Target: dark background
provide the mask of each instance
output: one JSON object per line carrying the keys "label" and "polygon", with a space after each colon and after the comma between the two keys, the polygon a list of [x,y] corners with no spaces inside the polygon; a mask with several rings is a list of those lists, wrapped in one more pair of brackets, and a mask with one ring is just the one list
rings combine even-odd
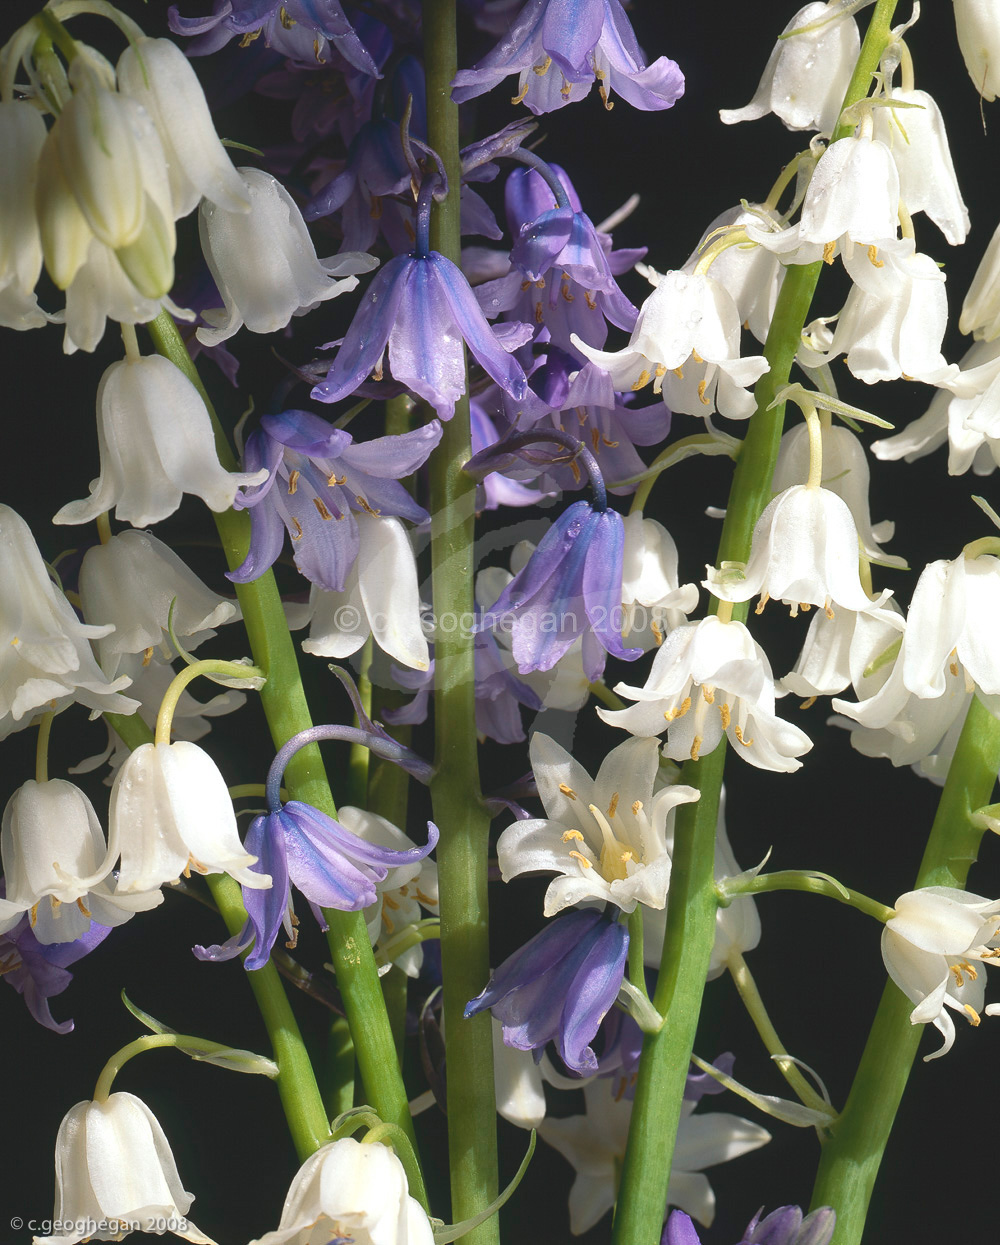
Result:
{"label": "dark background", "polygon": [[[661,270],[681,265],[709,221],[740,198],[763,199],[781,167],[808,140],[773,119],[724,128],[715,110],[746,104],[790,7],[723,3],[682,5],[643,0],[631,15],[649,59],[666,52],[687,75],[687,95],[667,114],[639,114],[620,101],[608,115],[595,97],[541,120],[542,154],[569,169],[589,215],[597,222],[638,191],[641,206],[614,234],[618,246],[648,245],[650,262]],[[7,1076],[0,1230],[11,1215],[43,1219],[52,1208],[51,1148],[60,1119],[72,1104],[89,1096],[106,1057],[138,1033],[118,999],[119,990],[174,1028],[266,1052],[268,1045],[239,966],[198,963],[188,948],[222,937],[217,917],[172,893],[160,908],[126,925],[77,970],[73,986],[52,1004],[56,1018],[76,1017],[76,1032],[63,1038],[36,1026],[12,990],[0,994]],[[785,705],[816,741],[798,775],[772,775],[732,763],[728,779],[730,836],[740,863],[750,866],[774,846],[773,866],[821,868],[888,903],[911,885],[936,804],[936,789],[910,772],[852,754],[846,733],[822,728],[829,709],[821,704],[803,714]],[[995,1219],[990,1181],[998,1022],[986,1019],[976,1033],[961,1026],[954,1050],[943,1060],[916,1066],[874,1198],[866,1241],[990,1240]],[[148,1101],[173,1144],[183,1182],[196,1194],[192,1219],[225,1245],[272,1230],[296,1164],[273,1086],[157,1051],[131,1064],[117,1083]],[[821,1072],[835,1103],[842,1104],[885,980],[875,925],[858,914],[818,898],[780,894],[759,901],[765,933],[749,962],[787,1048]],[[113,330],[93,355],[62,356],[59,329],[4,335],[6,408],[2,498],[30,519],[48,558],[90,531],[52,527],[50,516],[98,473],[92,399],[102,370],[122,354]],[[981,107],[957,50],[950,5],[929,5],[909,38],[918,83],[941,101],[974,228],[966,248],[950,248],[926,218],[917,218],[917,245],[945,263],[953,317],[996,221],[997,105]],[[994,479],[949,478],[943,451],[912,466],[873,463],[873,518],[898,522],[890,550],[911,560],[912,574],[887,573],[884,580],[905,601],[923,561],[956,556],[964,542],[986,534],[986,522],[968,498],[979,491],[998,504]],[[704,1241],[731,1245],[757,1207],[808,1201],[819,1146],[813,1133],[775,1124],[770,1146],[709,1173],[718,1197],[718,1217]],[[705,505],[724,506],[730,472],[717,460],[695,460],[659,483],[650,508],[677,537],[684,579],[697,579],[713,554],[719,523],[704,516]],[[569,1240],[564,1203],[573,1172],[541,1143],[523,1186],[504,1215],[504,1239]],[[709,985],[698,1051],[705,1059],[733,1049],[739,1079],[766,1092],[784,1092],[729,984],[723,979]],[[216,724],[208,744],[230,783],[261,781],[270,756],[263,720],[254,704]],[[240,394],[206,371],[224,419],[233,424],[252,394],[261,408],[283,373],[266,342],[242,332],[230,345],[244,363]],[[543,880],[496,888],[496,962],[539,926]],[[181,544],[210,583],[222,588],[222,564],[201,504],[190,500],[156,532]],[[868,390],[839,369],[843,396],[900,425],[924,411],[932,391],[905,381]],[[272,141],[287,116],[280,105],[250,100],[223,113],[219,132],[250,145]],[[56,721],[50,773],[102,747],[103,729],[77,709]],[[328,304],[295,326],[280,352],[304,360],[313,344],[337,336],[350,309]],[[431,1111],[418,1120],[436,1212],[447,1218],[443,1117]],[[778,675],[791,667],[802,632],[770,610],[759,632]],[[33,730],[8,740],[0,796],[5,799],[32,772]],[[344,720],[346,706],[321,662],[308,668],[316,718]],[[621,735],[588,720],[579,731],[579,756],[592,768]],[[989,838],[969,888],[998,894],[998,852]],[[506,83],[481,106],[481,132],[514,119]],[[327,1012],[305,997],[294,998],[301,1025],[319,1051]],[[523,772],[523,751],[511,747],[487,764],[487,786]],[[165,4],[127,1],[122,6],[152,34],[165,33]],[[527,1137],[500,1121],[505,1179],[517,1168]],[[813,314],[836,312],[844,290],[825,273]],[[300,957],[317,971],[327,956],[322,939],[305,932]],[[7,3],[0,19],[10,30],[34,9]],[[953,329],[944,352],[957,360],[966,346]],[[220,650],[237,656],[246,642],[231,631]],[[583,1110],[566,1097],[551,1095],[558,1115]],[[677,416],[675,436],[697,430],[691,417]],[[752,1115],[723,1096],[708,1107]],[[645,295],[640,280],[622,281],[636,302]],[[103,814],[103,788],[93,780],[86,786]],[[607,1240],[608,1218],[582,1241]],[[335,779],[346,758],[330,752]],[[208,7],[189,0],[185,15]],[[920,1052],[936,1048],[933,1031]]]}

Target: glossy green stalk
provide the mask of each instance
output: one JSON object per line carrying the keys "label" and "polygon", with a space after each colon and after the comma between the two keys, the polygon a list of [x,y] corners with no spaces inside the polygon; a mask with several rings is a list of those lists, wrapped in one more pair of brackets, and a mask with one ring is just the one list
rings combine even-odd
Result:
{"label": "glossy green stalk", "polygon": [[[813,1206],[830,1205],[836,1210],[837,1222],[833,1245],[855,1245],[861,1238],[872,1188],[925,1026],[909,1023],[913,1004],[890,980],[886,986],[846,1104],[823,1151],[813,1195]],[[990,800],[1000,768],[1000,724],[975,696],[970,706],[941,797],[915,884],[916,888],[930,886],[965,887],[968,870],[976,859],[983,830],[973,824],[971,814]]]}
{"label": "glossy green stalk", "polygon": [[[463,1015],[465,1004],[483,990],[489,975],[487,870],[489,819],[481,804],[475,719],[473,635],[468,624],[473,615],[473,565],[475,485],[461,467],[472,456],[468,396],[460,400],[431,459],[432,569],[433,602],[437,618],[453,624],[435,635],[435,721],[437,773],[431,787],[435,819],[442,834],[437,852],[441,902],[441,934],[448,1089],[449,1153],[453,1222],[472,1217],[489,1205],[497,1191],[496,1119],[491,1022],[488,1012],[466,1021]],[[455,0],[425,0],[423,18],[429,143],[442,160],[449,180],[449,193],[443,203],[435,204],[431,220],[431,247],[456,263],[460,261],[458,108],[450,99],[450,84],[457,70]],[[499,1241],[498,1217],[494,1215],[462,1238],[471,1245],[488,1245]]]}
{"label": "glossy green stalk", "polygon": [[[668,1020],[659,1034],[645,1039],[613,1230],[613,1245],[657,1245],[662,1228],[670,1170],[684,1086],[694,1041],[714,935],[717,900],[713,878],[714,836],[726,747],[724,739],[712,755],[684,764],[683,781],[701,790],[700,802],[678,807],[666,933],[654,1005]],[[716,562],[748,560],[754,526],[771,497],[772,478],[783,429],[784,404],[770,408],[776,394],[787,382],[822,266],[821,262],[787,268],[764,349],[770,367],[755,386],[756,409],[738,456]],[[896,0],[878,0],[844,102],[845,109],[865,96],[888,39]],[[729,618],[746,619],[748,605],[733,606]],[[842,125],[833,136],[839,138],[851,131]],[[711,611],[719,613],[719,602],[712,602]]]}
{"label": "glossy green stalk", "polygon": [[[395,1056],[395,1048],[362,912],[326,911],[329,947],[345,1009],[357,1044],[357,1056],[367,1099],[384,1121],[400,1126],[416,1145],[406,1092]],[[295,651],[273,573],[269,571],[251,583],[235,585],[255,664],[265,672],[267,681],[259,694],[276,748],[313,724],[302,684]],[[336,809],[318,746],[312,744],[297,751],[284,772],[284,783],[291,796],[334,816]],[[235,469],[235,460],[186,347],[171,317],[164,312],[147,326],[159,353],[173,361],[198,388],[213,419],[220,462],[228,469]],[[249,517],[246,512],[232,509],[213,515],[227,561],[232,569],[243,563],[249,544]],[[421,1186],[410,1191],[426,1208],[426,1192]]]}
{"label": "glossy green stalk", "polygon": [[[271,1042],[274,1059],[280,1069],[276,1084],[298,1157],[301,1162],[329,1139],[328,1119],[312,1067],[293,1012],[276,968],[269,962],[262,969],[245,974],[255,998]],[[238,933],[247,920],[239,884],[226,874],[211,874],[205,878],[230,935]],[[131,750],[153,741],[153,732],[138,715],[105,714],[105,719]]]}

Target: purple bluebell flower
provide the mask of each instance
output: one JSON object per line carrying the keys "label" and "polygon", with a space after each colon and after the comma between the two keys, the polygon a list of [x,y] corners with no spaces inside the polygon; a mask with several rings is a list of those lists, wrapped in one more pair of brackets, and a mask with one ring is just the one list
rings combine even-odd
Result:
{"label": "purple bluebell flower", "polygon": [[[481,482],[481,491],[477,496],[477,510],[489,510],[507,506],[521,507],[537,504],[550,494],[545,490],[509,477],[501,471],[494,471]],[[482,400],[473,399],[470,404],[471,444],[474,456],[500,441],[500,435]]]}
{"label": "purple bluebell flower", "polygon": [[367,49],[346,17],[339,0],[215,0],[212,14],[204,17],[185,18],[180,15],[175,4],[168,9],[168,26],[174,34],[194,37],[187,50],[190,56],[208,55],[223,47],[236,37],[253,39],[262,35],[266,46],[303,67],[313,68],[330,60],[332,50],[361,72],[377,77],[378,70]]}
{"label": "purple bluebell flower", "polygon": [[356,443],[351,435],[310,412],[292,410],[262,417],[261,426],[248,437],[243,459],[271,472],[266,482],[237,496],[235,506],[251,511],[251,541],[246,561],[228,576],[236,583],[250,582],[265,572],[280,554],[286,529],[291,539],[296,566],[307,579],[328,591],[341,591],[358,554],[360,539],[355,514],[401,517],[419,523],[428,517],[399,481],[422,465],[441,438],[441,425],[435,420],[409,433]]}
{"label": "purple bluebell flower", "polygon": [[453,82],[452,99],[461,104],[492,89],[511,74],[519,73],[519,91],[513,102],[523,102],[534,114],[548,113],[586,96],[596,79],[604,105],[611,108],[610,95],[617,94],[638,109],[650,111],[670,108],[684,91],[684,76],[676,63],[664,56],[647,66],[620,0],[529,0],[496,47],[471,69],[458,72]]}
{"label": "purple bluebell flower", "polygon": [[65,1034],[73,1031],[74,1021],[55,1022],[49,1007],[49,999],[63,992],[73,980],[68,968],[99,945],[112,930],[93,921],[88,931],[75,941],[46,945],[39,943],[31,930],[29,914],[25,914],[16,926],[0,937],[0,976],[23,997],[30,1013],[37,1022],[56,1033]]}
{"label": "purple bluebell flower", "polygon": [[417,244],[412,254],[398,255],[386,264],[374,278],[325,379],[310,394],[317,401],[336,402],[353,393],[372,374],[380,380],[386,348],[393,378],[433,405],[441,419],[450,419],[467,383],[463,339],[480,365],[516,402],[525,397],[528,387],[522,367],[510,354],[532,336],[531,326],[509,323],[496,329],[489,325],[466,278],[454,263],[429,248],[429,218],[435,177],[422,186],[417,213]]}
{"label": "purple bluebell flower", "polygon": [[[756,1214],[737,1245],[829,1245],[835,1228],[836,1216],[832,1208],[822,1207],[804,1217],[799,1206],[788,1205],[777,1209],[761,1220],[761,1211]],[[665,1226],[660,1245],[700,1245],[700,1238],[689,1216],[681,1210],[674,1210]]]}
{"label": "purple bluebell flower", "polygon": [[539,1061],[546,1043],[553,1040],[566,1067],[584,1076],[597,1071],[597,1059],[590,1045],[603,1018],[616,999],[624,976],[629,940],[627,928],[616,920],[617,908],[604,914],[592,909],[578,909],[552,920],[543,930],[512,955],[494,972],[485,990],[465,1006],[466,1019],[488,1008],[501,1023],[504,1043],[518,1050],[532,1050]]}

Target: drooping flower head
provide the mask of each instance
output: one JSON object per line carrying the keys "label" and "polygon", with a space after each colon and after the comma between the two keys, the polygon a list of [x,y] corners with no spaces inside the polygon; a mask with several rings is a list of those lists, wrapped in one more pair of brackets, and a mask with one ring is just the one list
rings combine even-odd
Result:
{"label": "drooping flower head", "polygon": [[0,935],[0,977],[22,995],[32,1017],[40,1024],[56,1033],[65,1034],[74,1030],[73,1020],[58,1022],[53,1018],[49,1006],[49,999],[63,992],[73,980],[68,968],[98,946],[112,930],[93,921],[87,932],[71,942],[44,944],[38,941],[31,929],[29,916],[26,912],[14,927]]}

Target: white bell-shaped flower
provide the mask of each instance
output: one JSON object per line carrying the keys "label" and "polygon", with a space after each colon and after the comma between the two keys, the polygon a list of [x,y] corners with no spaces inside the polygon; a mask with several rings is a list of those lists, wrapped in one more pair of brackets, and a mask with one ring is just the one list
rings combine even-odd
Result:
{"label": "white bell-shaped flower", "polygon": [[88,499],[69,503],[60,509],[53,521],[60,524],[82,524],[113,508],[117,518],[141,528],[172,515],[185,492],[197,494],[216,513],[230,508],[240,485],[261,484],[267,477],[266,468],[256,473],[227,473],[219,463],[210,417],[198,390],[172,362],[156,354],[118,361],[104,372],[97,394],[98,436],[102,472]]}
{"label": "white bell-shaped flower", "polygon": [[638,641],[645,647],[661,642],[665,633],[682,624],[697,605],[699,593],[696,585],[679,583],[677,547],[670,533],[656,520],[645,518],[640,510],[624,518],[624,541],[622,587],[623,620],[622,637],[631,643]]}
{"label": "white bell-shaped flower", "polygon": [[[941,111],[933,97],[924,91],[893,88],[887,99],[887,106],[876,109],[874,115],[874,135],[890,148],[899,174],[900,197],[910,215],[924,211],[938,227],[952,246],[965,242],[970,226],[969,215],[958,185]],[[913,107],[896,110],[891,105],[896,102]]]}
{"label": "white bell-shaped flower", "polygon": [[671,863],[666,841],[673,836],[669,826],[675,806],[699,799],[694,788],[678,784],[653,792],[658,769],[658,741],[631,739],[607,753],[596,779],[592,779],[568,752],[548,736],[536,731],[530,741],[531,764],[547,817],[517,821],[502,832],[496,848],[504,882],[526,873],[557,872],[546,893],[544,912],[548,918],[568,906],[594,898],[610,902],[629,913],[639,904],[661,909],[666,902]]}
{"label": "white bell-shaped flower", "polygon": [[752,395],[745,390],[770,368],[763,356],[740,357],[740,321],[737,307],[730,294],[710,276],[677,270],[664,274],[642,306],[628,346],[619,352],[604,352],[591,347],[574,335],[573,344],[589,359],[610,374],[615,390],[636,392],[651,381],[671,410],[707,416],[717,409],[721,415],[736,419],[749,418],[755,408]]}
{"label": "white bell-shaped flower", "polygon": [[851,511],[843,500],[828,489],[797,484],[784,490],[765,508],[754,529],[750,557],[744,569],[726,566],[722,570],[709,566],[703,586],[724,601],[745,602],[756,596],[782,601],[790,606],[794,617],[801,606],[817,606],[832,614],[836,606],[859,612],[880,607],[891,593],[886,589],[877,599],[868,598],[859,576],[859,536]]}
{"label": "white bell-shaped flower", "polygon": [[109,800],[109,849],[121,852],[118,892],[130,893],[148,891],[178,879],[183,872],[228,873],[243,885],[257,890],[271,887],[271,876],[249,870],[258,858],[246,852],[239,838],[233,805],[224,778],[210,756],[194,743],[178,741],[172,743],[144,744],[134,750],[119,770]]}
{"label": "white bell-shaped flower", "polygon": [[285,1200],[279,1227],[254,1241],[250,1245],[312,1245],[316,1242],[348,1240],[355,1245],[433,1245],[434,1238],[429,1219],[417,1201],[409,1195],[408,1184],[402,1164],[391,1149],[378,1143],[362,1144],[351,1138],[343,1138],[322,1147],[307,1159],[294,1177]]}
{"label": "white bell-shaped flower", "polygon": [[780,682],[785,691],[807,698],[822,695],[836,695],[852,685],[858,685],[866,668],[899,637],[905,625],[903,617],[890,601],[886,607],[859,613],[844,609],[837,610],[832,618],[823,611],[818,611],[813,617],[799,657],[793,669]]}
{"label": "white bell-shaped flower", "polygon": [[997,226],[984,252],[963,303],[959,324],[960,332],[972,335],[977,339],[991,342],[1000,335],[1000,225]]}
{"label": "white bell-shaped flower", "polygon": [[0,739],[28,725],[37,711],[57,711],[75,699],[89,707],[95,716],[103,712],[130,714],[139,706],[136,701],[119,694],[131,681],[123,676],[109,681],[97,665],[89,641],[104,637],[114,628],[110,625],[88,626],[81,624],[68,601],[53,585],[28,525],[9,507],[0,505]]}
{"label": "white bell-shaped flower", "polygon": [[250,199],[244,184],[217,136],[201,86],[189,60],[178,46],[168,39],[142,38],[131,44],[120,57],[117,67],[118,86],[122,94],[136,100],[152,118],[164,150],[175,219],[188,215],[203,197],[232,214],[250,211]]}
{"label": "white bell-shaped flower", "polygon": [[[964,1015],[975,1028],[980,1024],[985,994],[985,965],[995,961],[1000,953],[1000,902],[954,888],[934,886],[906,893],[896,900],[894,915],[887,921],[882,934],[882,956],[891,979],[916,1005],[910,1017],[912,1024],[932,1022],[944,1038],[942,1047],[925,1057],[925,1061],[945,1055],[954,1044],[955,1030],[949,1009]],[[985,1007],[987,1015],[1000,1013],[1000,1005],[992,1004]]]}
{"label": "white bell-shaped flower", "polygon": [[84,618],[104,618],[114,622],[115,631],[97,642],[101,668],[114,675],[124,654],[147,653],[147,663],[155,647],[160,646],[166,659],[174,655],[167,632],[171,603],[175,601],[172,620],[176,636],[186,638],[186,647],[191,651],[213,634],[212,628],[240,617],[236,604],[211,591],[168,546],[148,532],[133,530],[114,535],[107,543],[92,547],[85,555],[80,570],[79,589]]}
{"label": "white bell-shaped flower", "polygon": [[46,128],[41,115],[29,100],[0,101],[0,166],[5,172],[0,181],[0,326],[17,329],[41,327],[48,318],[40,309],[34,292],[42,267],[41,239],[34,204],[38,162],[46,137]]}
{"label": "white bell-shaped flower", "polygon": [[[384,652],[407,667],[425,671],[429,664],[429,651],[421,620],[417,572],[412,546],[402,522],[391,516],[374,516],[360,513],[355,515],[360,538],[359,553],[347,576],[343,592],[328,591],[313,585],[310,595],[309,610],[310,630],[302,650],[313,655],[343,659],[359,650],[371,634]],[[305,625],[305,620],[298,617],[293,625]]]}
{"label": "white bell-shaped flower", "polygon": [[[847,504],[856,526],[862,552],[872,561],[882,565],[906,569],[905,560],[882,550],[879,541],[890,539],[895,531],[892,521],[883,521],[873,526],[869,506],[870,469],[863,444],[853,432],[841,424],[832,422],[821,429],[823,487],[838,496]],[[780,493],[808,478],[810,463],[808,424],[801,422],[793,425],[782,437],[772,482],[773,492]]]}
{"label": "white bell-shaped flower", "polygon": [[993,0],[954,0],[953,6],[958,40],[969,75],[975,88],[987,102],[992,102],[1000,89],[1000,15]]}
{"label": "white bell-shaped flower", "polygon": [[494,1073],[497,1113],[513,1125],[526,1129],[536,1129],[545,1117],[546,1107],[542,1073],[531,1051],[517,1049],[504,1043],[501,1022],[491,1015],[493,1040]]}
{"label": "white bell-shaped flower", "polygon": [[[786,25],[770,56],[753,99],[741,109],[720,111],[720,118],[725,125],[757,119],[772,112],[791,130],[815,130],[830,134],[838,123],[840,110],[860,49],[859,33],[853,17],[830,17],[832,7],[822,2],[812,2],[800,9]],[[808,25],[814,28],[791,34]],[[816,73],[817,64],[824,68]]]}
{"label": "white bell-shaped flower", "polygon": [[644,687],[617,684],[615,692],[638,702],[623,711],[597,710],[603,720],[640,737],[656,736],[666,729],[668,734],[664,754],[677,761],[713,752],[724,732],[746,760],[759,768],[792,773],[802,764],[796,759],[813,746],[805,732],[775,716],[774,678],[767,657],[742,623],[711,617],[677,628],[657,651]]}
{"label": "white bell-shaped flower", "polygon": [[72,942],[90,930],[91,918],[101,925],[115,927],[136,913],[157,906],[163,899],[159,890],[119,897],[111,873],[115,860],[108,848],[96,813],[85,793],[69,781],[55,779],[45,782],[28,781],[15,792],[6,805],[0,837],[7,901],[31,912],[31,930],[42,944]]}
{"label": "white bell-shaped flower", "polygon": [[52,1220],[60,1226],[54,1234],[34,1237],[35,1245],[78,1245],[82,1240],[117,1240],[134,1229],[163,1235],[167,1223],[175,1225],[170,1231],[195,1245],[215,1245],[186,1216],[194,1197],[183,1189],[168,1140],[148,1105],[130,1093],[115,1092],[102,1102],[87,1101],[76,1104],[65,1116],[57,1134],[55,1153],[55,1206]]}
{"label": "white bell-shaped flower", "polygon": [[866,247],[896,237],[899,197],[899,178],[890,148],[865,134],[863,123],[860,134],[845,137],[831,144],[817,164],[803,200],[798,229],[800,240],[826,246],[843,240]]}
{"label": "white bell-shaped flower", "polygon": [[203,202],[198,219],[203,253],[226,307],[204,312],[202,317],[213,327],[199,329],[197,335],[203,345],[216,345],[234,335],[243,324],[254,333],[272,333],[285,327],[291,318],[357,286],[356,274],[367,272],[378,262],[368,254],[350,251],[319,261],[300,211],[292,198],[275,178],[260,170],[247,167],[238,170],[251,205],[248,213],[233,213],[209,201]]}

